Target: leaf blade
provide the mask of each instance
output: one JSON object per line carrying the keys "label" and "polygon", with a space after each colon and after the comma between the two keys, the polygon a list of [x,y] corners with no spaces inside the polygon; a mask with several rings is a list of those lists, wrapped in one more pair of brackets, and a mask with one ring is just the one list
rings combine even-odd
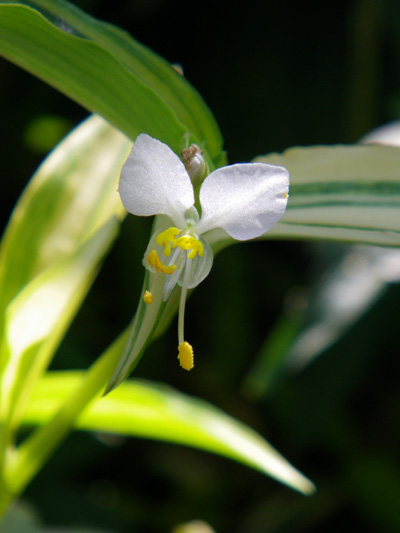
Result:
{"label": "leaf blade", "polygon": [[129,152],[132,142],[98,116],[92,116],[75,129],[48,157],[35,173],[20,199],[14,210],[1,243],[0,252],[0,303],[1,317],[9,303],[23,287],[38,274],[74,252],[77,246],[96,231],[114,214],[122,218],[125,212],[116,191],[119,172]]}
{"label": "leaf blade", "polygon": [[1,368],[0,377],[2,400],[0,404],[5,425],[17,426],[20,413],[36,379],[44,371],[95,278],[100,263],[116,237],[120,220],[125,213],[116,190],[119,172],[131,146],[130,140],[99,117],[91,117],[69,135],[44,162],[29,184],[13,213],[2,242],[0,254],[0,301],[3,336],[0,340]]}
{"label": "leaf blade", "polygon": [[82,34],[101,45],[115,56],[119,58],[124,65],[150,87],[151,87],[167,101],[169,106],[174,109],[183,124],[187,125],[200,141],[207,138],[207,149],[213,157],[220,156],[221,150],[221,135],[214,118],[199,94],[186,80],[183,76],[178,76],[169,63],[150,50],[133,39],[128,33],[113,25],[102,22],[88,15],[74,5],[56,0],[34,0],[34,5],[42,10],[44,15],[50,14],[54,20],[67,26],[72,26]]}
{"label": "leaf blade", "polygon": [[0,2],[0,54],[52,85],[88,109],[101,115],[134,140],[139,133],[145,132],[165,142],[178,153],[183,147],[186,135],[210,152],[209,161],[212,167],[223,158],[221,149],[222,141],[218,127],[211,113],[197,92],[163,60],[136,42],[122,31],[88,16],[77,8],[65,2],[48,2],[39,0],[28,4]]}
{"label": "leaf blade", "polygon": [[[189,397],[164,386],[131,380],[122,384],[112,393],[94,402],[80,417],[76,427],[83,430],[106,431],[144,438],[150,438],[178,443],[209,451],[233,459],[258,470],[306,494],[314,490],[313,484],[298,472],[259,435],[243,424],[201,400]],[[42,424],[52,416],[62,404],[65,396],[81,379],[81,373],[56,373],[46,374],[39,383],[26,412],[24,422],[31,424]]]}
{"label": "leaf blade", "polygon": [[263,237],[268,238],[299,238],[364,243],[400,247],[400,149],[395,147],[354,145],[348,146],[293,148],[281,154],[271,154],[255,160],[284,166],[289,170],[291,186],[289,201],[286,213],[274,228]]}
{"label": "leaf blade", "polygon": [[14,431],[18,426],[20,417],[28,398],[37,379],[45,370],[96,276],[101,261],[116,237],[119,224],[114,216],[89,239],[80,246],[75,253],[47,269],[28,283],[7,308],[5,319],[5,337],[2,344],[2,355],[7,354],[7,358],[4,362],[4,371],[1,376],[1,410],[3,417]]}

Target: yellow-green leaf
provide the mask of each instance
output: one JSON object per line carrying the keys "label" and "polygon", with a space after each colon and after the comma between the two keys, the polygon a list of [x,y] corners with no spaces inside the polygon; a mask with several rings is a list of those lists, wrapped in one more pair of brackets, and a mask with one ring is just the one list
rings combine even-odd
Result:
{"label": "yellow-green leaf", "polygon": [[77,247],[100,227],[113,215],[123,216],[124,212],[117,190],[117,186],[120,170],[129,152],[131,145],[130,140],[98,116],[92,116],[71,133],[50,155],[39,168],[31,180],[15,208],[1,243],[0,252],[0,315],[3,316],[6,306],[27,283],[43,271],[76,251]]}
{"label": "yellow-green leaf", "polygon": [[[314,485],[293,467],[262,437],[249,427],[202,400],[184,395],[166,386],[135,380],[124,383],[107,396],[97,399],[81,414],[76,423],[78,429],[102,431],[139,437],[157,439],[187,445],[224,456],[256,469],[299,491],[307,494],[314,491]],[[45,425],[63,404],[71,390],[75,389],[83,378],[82,373],[75,372],[63,373],[47,373],[38,383],[24,416],[24,423]]]}

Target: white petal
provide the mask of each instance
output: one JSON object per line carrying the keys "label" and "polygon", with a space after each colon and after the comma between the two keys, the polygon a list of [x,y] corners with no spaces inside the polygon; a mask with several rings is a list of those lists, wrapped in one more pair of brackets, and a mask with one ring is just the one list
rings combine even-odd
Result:
{"label": "white petal", "polygon": [[119,191],[123,205],[130,213],[140,216],[147,216],[161,214],[168,215],[178,227],[183,227],[185,223],[184,218],[184,212],[194,204],[194,196],[192,184],[183,164],[178,157],[168,146],[145,134],[140,134],[136,140],[129,156],[122,169],[119,187]]}
{"label": "white petal", "polygon": [[280,218],[286,209],[289,184],[289,173],[285,168],[261,163],[249,163],[232,165],[218,169],[210,174],[205,180],[200,191],[200,201],[202,209],[202,213],[200,221],[195,228],[196,233],[200,234],[215,228],[222,228],[233,238],[239,240],[245,240],[257,237],[269,230]]}

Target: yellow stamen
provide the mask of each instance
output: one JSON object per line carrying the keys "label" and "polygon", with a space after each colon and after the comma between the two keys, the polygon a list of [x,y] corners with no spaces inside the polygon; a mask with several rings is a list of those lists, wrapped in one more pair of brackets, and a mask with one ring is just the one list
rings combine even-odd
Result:
{"label": "yellow stamen", "polygon": [[178,357],[180,365],[184,370],[190,371],[194,367],[194,363],[193,348],[188,342],[184,341],[179,344],[178,349]]}
{"label": "yellow stamen", "polygon": [[162,263],[158,256],[157,252],[154,250],[148,255],[147,259],[150,266],[150,267],[155,268],[158,274],[162,273],[167,274],[171,274],[175,271],[176,265],[172,265],[168,266]]}
{"label": "yellow stamen", "polygon": [[188,235],[183,235],[175,240],[173,243],[173,247],[178,247],[183,250],[191,250],[188,255],[188,259],[194,259],[197,252],[201,258],[203,257],[204,251],[203,245],[202,245],[201,241],[192,236]]}
{"label": "yellow stamen", "polygon": [[175,227],[171,227],[166,230],[158,235],[156,239],[158,246],[165,245],[164,254],[165,256],[169,256],[171,252],[171,243],[175,248],[174,244],[176,239],[176,235],[180,233],[179,229]]}
{"label": "yellow stamen", "polygon": [[151,304],[153,302],[154,298],[153,294],[150,291],[146,290],[144,294],[143,299],[146,304]]}

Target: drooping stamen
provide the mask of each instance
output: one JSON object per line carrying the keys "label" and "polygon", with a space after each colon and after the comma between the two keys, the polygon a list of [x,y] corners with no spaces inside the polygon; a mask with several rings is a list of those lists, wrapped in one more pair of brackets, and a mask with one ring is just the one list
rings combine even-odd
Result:
{"label": "drooping stamen", "polygon": [[178,340],[179,344],[178,349],[178,357],[180,364],[184,369],[189,370],[194,367],[193,358],[193,350],[190,344],[184,341],[184,318],[186,299],[192,264],[191,260],[187,259],[186,261],[184,277],[183,279],[179,305],[178,328]]}
{"label": "drooping stamen", "polygon": [[184,316],[186,301],[187,290],[190,277],[191,269],[192,264],[190,260],[186,261],[184,277],[182,283],[182,287],[181,291],[179,307],[178,326],[178,338],[179,344],[184,343]]}
{"label": "drooping stamen", "polygon": [[147,260],[150,266],[150,267],[155,268],[157,273],[172,274],[177,266],[174,264],[168,266],[161,262],[156,251],[154,250],[148,255]]}

